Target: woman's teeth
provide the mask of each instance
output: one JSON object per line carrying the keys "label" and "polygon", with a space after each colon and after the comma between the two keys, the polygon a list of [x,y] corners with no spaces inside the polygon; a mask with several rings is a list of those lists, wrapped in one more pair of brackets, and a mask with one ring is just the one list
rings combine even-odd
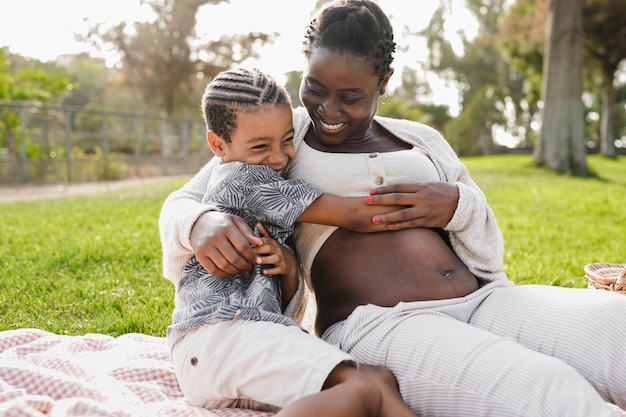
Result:
{"label": "woman's teeth", "polygon": [[333,124],[327,124],[321,121],[320,120],[320,124],[326,129],[331,130],[336,130],[341,128],[344,124],[345,123]]}

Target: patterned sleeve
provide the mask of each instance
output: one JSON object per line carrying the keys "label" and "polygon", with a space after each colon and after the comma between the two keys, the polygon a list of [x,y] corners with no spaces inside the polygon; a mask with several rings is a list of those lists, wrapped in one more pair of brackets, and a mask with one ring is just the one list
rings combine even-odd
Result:
{"label": "patterned sleeve", "polygon": [[237,195],[240,200],[236,204],[247,213],[261,221],[277,225],[286,228],[291,227],[299,216],[304,212],[313,201],[323,194],[321,190],[305,181],[298,179],[285,179],[269,167],[258,165],[250,165],[239,163],[237,167],[230,171],[226,187],[230,190],[222,194]]}

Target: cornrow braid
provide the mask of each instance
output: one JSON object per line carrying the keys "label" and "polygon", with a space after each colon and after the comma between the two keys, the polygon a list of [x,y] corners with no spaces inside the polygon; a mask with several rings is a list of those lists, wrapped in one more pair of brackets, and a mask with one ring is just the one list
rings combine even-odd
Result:
{"label": "cornrow braid", "polygon": [[237,126],[236,122],[237,112],[250,112],[258,110],[265,106],[291,106],[290,98],[284,87],[280,86],[273,78],[259,70],[234,69],[220,72],[206,87],[201,100],[201,108],[207,129],[213,131],[227,142],[231,142],[231,137]]}
{"label": "cornrow braid", "polygon": [[313,48],[320,47],[339,52],[346,52],[367,58],[373,64],[373,69],[381,82],[390,70],[396,46],[394,40],[393,29],[387,16],[377,4],[370,0],[336,0],[321,9],[317,15],[309,24],[303,44],[303,53],[308,59]]}

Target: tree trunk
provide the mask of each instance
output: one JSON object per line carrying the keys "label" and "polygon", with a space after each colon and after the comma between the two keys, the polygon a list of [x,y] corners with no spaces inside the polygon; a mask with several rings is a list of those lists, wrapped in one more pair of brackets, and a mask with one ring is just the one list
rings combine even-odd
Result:
{"label": "tree trunk", "polygon": [[604,77],[603,96],[601,114],[600,139],[600,153],[606,157],[615,158],[617,157],[614,135],[614,120],[613,109],[615,105],[615,92],[613,84],[613,73],[608,76],[605,72]]}
{"label": "tree trunk", "polygon": [[558,171],[578,175],[590,175],[586,162],[586,150],[584,140],[584,113],[582,97],[582,0],[550,0],[546,30],[546,43],[543,68],[542,100],[544,105],[540,138],[534,150],[534,159],[536,164]]}

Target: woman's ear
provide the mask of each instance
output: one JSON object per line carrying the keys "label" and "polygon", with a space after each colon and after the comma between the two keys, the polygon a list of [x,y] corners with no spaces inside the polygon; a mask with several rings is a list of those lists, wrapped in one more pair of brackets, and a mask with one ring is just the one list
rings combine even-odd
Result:
{"label": "woman's ear", "polygon": [[380,95],[384,95],[386,90],[387,85],[390,79],[394,72],[394,70],[392,67],[384,77],[382,81],[381,86],[379,92]]}
{"label": "woman's ear", "polygon": [[218,157],[223,157],[225,153],[224,146],[226,142],[218,135],[214,132],[209,130],[206,135],[208,143],[213,153]]}

